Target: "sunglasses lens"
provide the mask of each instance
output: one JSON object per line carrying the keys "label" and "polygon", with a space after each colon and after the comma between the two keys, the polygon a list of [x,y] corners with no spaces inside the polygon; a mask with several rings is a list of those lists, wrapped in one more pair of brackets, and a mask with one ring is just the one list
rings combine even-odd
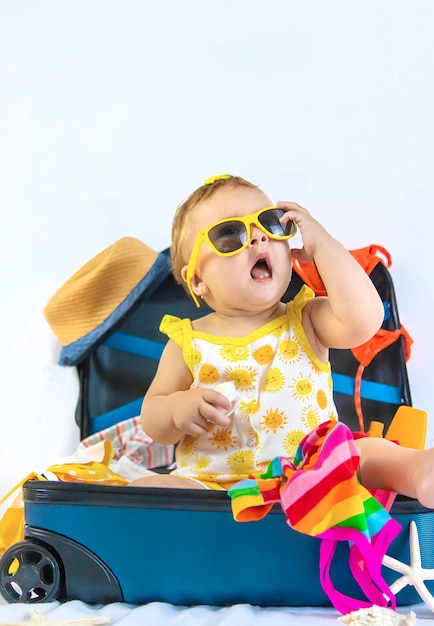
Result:
{"label": "sunglasses lens", "polygon": [[268,232],[276,237],[288,237],[295,233],[295,225],[293,220],[283,224],[279,221],[286,212],[280,209],[268,209],[258,216],[258,219],[261,224]]}
{"label": "sunglasses lens", "polygon": [[218,224],[209,230],[208,235],[209,239],[214,247],[221,253],[230,253],[242,248],[247,239],[247,233],[245,225],[240,221],[234,220]]}
{"label": "sunglasses lens", "polygon": [[[247,241],[248,233],[246,225],[242,220],[234,219],[219,223],[209,229],[208,234],[208,238],[213,247],[219,252],[223,254],[230,254],[242,249]],[[287,238],[293,235],[296,229],[293,219],[283,225],[280,220],[286,211],[276,208],[272,208],[259,213],[257,218],[264,231],[268,232],[274,239]]]}

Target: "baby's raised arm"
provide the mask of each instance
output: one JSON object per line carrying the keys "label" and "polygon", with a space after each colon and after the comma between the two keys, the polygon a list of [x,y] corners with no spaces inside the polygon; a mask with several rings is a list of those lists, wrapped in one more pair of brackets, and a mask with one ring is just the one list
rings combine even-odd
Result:
{"label": "baby's raised arm", "polygon": [[370,339],[381,326],[384,315],[383,305],[377,291],[369,277],[360,265],[341,243],[332,237],[318,221],[313,218],[307,210],[297,204],[289,202],[279,202],[278,205],[286,210],[288,214],[282,219],[295,219],[303,240],[303,249],[292,249],[293,256],[303,260],[314,261],[328,294],[328,298],[318,297],[306,305],[306,314],[318,341],[326,348],[348,348],[360,345]]}
{"label": "baby's raised arm", "polygon": [[190,388],[192,377],[183,359],[181,349],[174,341],[169,340],[162,354],[156,374],[145,396],[141,410],[141,423],[145,432],[157,442],[165,444],[172,444],[178,442],[184,434],[188,434],[197,437],[203,435],[210,427],[211,423],[226,427],[229,423],[229,419],[224,411],[231,409],[231,403],[226,397],[213,389],[197,388]]}

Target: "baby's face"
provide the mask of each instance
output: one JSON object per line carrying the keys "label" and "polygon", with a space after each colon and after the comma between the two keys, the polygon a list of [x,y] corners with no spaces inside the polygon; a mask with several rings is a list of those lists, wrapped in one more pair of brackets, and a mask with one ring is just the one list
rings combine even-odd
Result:
{"label": "baby's face", "polygon": [[[280,241],[272,239],[255,225],[251,225],[249,242],[246,248],[233,256],[222,257],[218,255],[204,242],[200,247],[191,284],[194,292],[198,297],[203,296],[210,307],[217,311],[245,310],[250,311],[262,310],[278,302],[286,290],[291,276],[291,256],[288,241]],[[269,197],[260,190],[248,187],[224,187],[194,208],[190,216],[189,227],[186,244],[191,255],[197,235],[209,226],[223,219],[241,217],[254,213],[273,204]]]}

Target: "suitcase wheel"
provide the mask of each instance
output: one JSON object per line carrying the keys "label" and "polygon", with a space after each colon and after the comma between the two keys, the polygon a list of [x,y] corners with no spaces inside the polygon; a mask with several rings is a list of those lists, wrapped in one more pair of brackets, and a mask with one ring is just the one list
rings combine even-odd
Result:
{"label": "suitcase wheel", "polygon": [[0,560],[0,592],[6,601],[10,603],[15,603],[19,602],[30,603],[46,602],[56,600],[59,595],[62,575],[58,560],[49,549],[37,542],[30,540],[24,540],[15,544],[5,551]]}

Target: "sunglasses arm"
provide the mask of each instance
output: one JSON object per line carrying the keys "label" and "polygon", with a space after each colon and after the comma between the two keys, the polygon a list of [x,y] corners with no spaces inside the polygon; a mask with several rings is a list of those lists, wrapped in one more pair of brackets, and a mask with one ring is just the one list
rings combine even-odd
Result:
{"label": "sunglasses arm", "polygon": [[192,251],[187,268],[186,281],[189,292],[192,298],[195,303],[197,308],[200,308],[200,303],[191,286],[191,282],[194,276],[194,272],[198,254],[200,246],[202,242],[202,237],[198,236]]}

